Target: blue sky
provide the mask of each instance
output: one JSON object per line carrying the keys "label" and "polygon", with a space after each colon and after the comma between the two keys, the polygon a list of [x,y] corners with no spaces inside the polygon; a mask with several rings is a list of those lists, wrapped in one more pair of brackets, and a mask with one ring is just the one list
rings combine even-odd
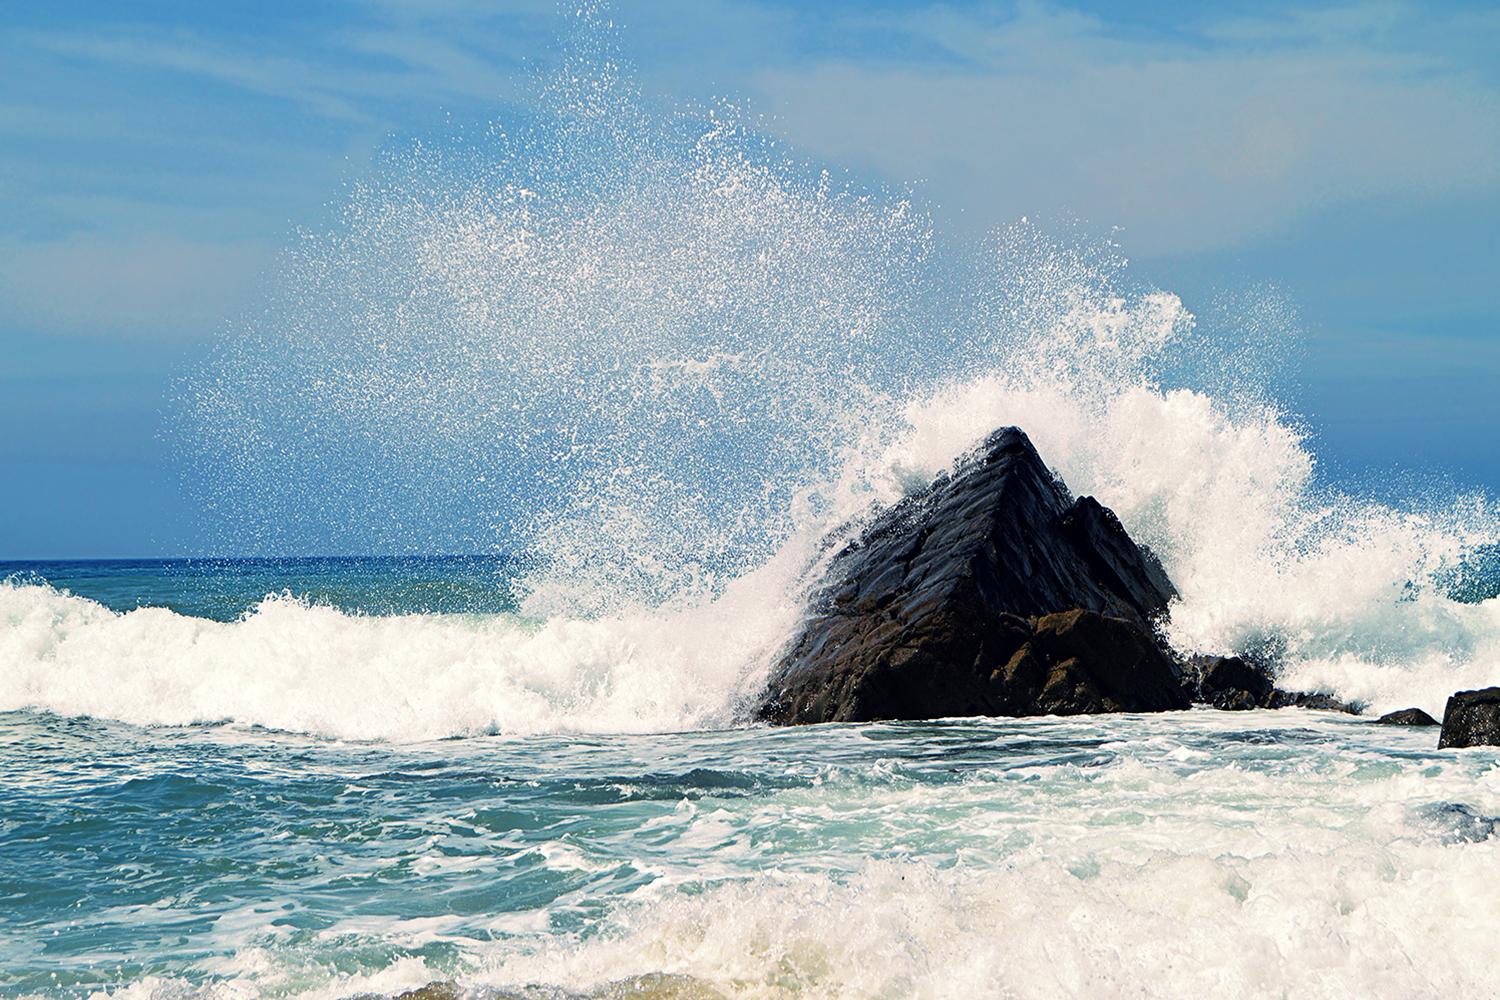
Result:
{"label": "blue sky", "polygon": [[[848,167],[874,183],[914,184],[943,229],[970,236],[1024,216],[1077,220],[1115,235],[1140,275],[1198,307],[1239,289],[1274,287],[1301,316],[1300,375],[1286,401],[1304,415],[1325,473],[1350,483],[1429,473],[1500,493],[1500,13],[1492,3],[1247,4],[616,2],[623,51],[645,93],[671,103],[728,98],[765,116],[765,127],[810,160]],[[263,302],[267,271],[296,228],[318,230],[379,148],[507,115],[528,100],[530,75],[552,58],[557,19],[552,2],[352,2],[334,3],[6,3],[0,31],[0,559],[172,555],[192,547],[194,516],[181,496],[161,414],[173,375],[231,320]]]}

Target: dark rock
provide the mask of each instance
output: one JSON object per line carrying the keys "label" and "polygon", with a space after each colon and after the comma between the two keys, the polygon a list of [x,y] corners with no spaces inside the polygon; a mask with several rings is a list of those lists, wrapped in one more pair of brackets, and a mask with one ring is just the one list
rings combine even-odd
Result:
{"label": "dark rock", "polygon": [[1019,428],[997,431],[951,475],[888,510],[833,558],[811,602],[811,616],[776,668],[758,718],[780,724],[931,718],[961,715],[1018,715],[1164,710],[1187,707],[1179,676],[1150,630],[1175,592],[1156,559],[1133,543],[1112,513],[1088,496],[1072,503]]}
{"label": "dark rock", "polygon": [[1389,713],[1378,718],[1376,722],[1380,724],[1423,727],[1438,726],[1439,722],[1424,711],[1415,707]]}
{"label": "dark rock", "polygon": [[1275,687],[1273,680],[1263,667],[1249,663],[1239,656],[1212,658],[1201,671],[1199,678],[1199,695],[1203,701],[1222,709],[1237,710],[1265,707],[1269,702]]}
{"label": "dark rock", "polygon": [[1363,708],[1360,704],[1346,702],[1329,693],[1288,691],[1275,686],[1272,663],[1261,657],[1248,653],[1229,657],[1200,654],[1187,656],[1180,661],[1185,687],[1194,701],[1208,704],[1222,710],[1276,709],[1292,707],[1360,714]]}
{"label": "dark rock", "polygon": [[1438,748],[1457,748],[1486,745],[1500,745],[1500,686],[1478,690],[1457,692],[1449,698],[1445,710]]}
{"label": "dark rock", "polygon": [[1276,688],[1272,692],[1264,707],[1275,709],[1293,707],[1315,710],[1332,711],[1355,715],[1359,715],[1362,710],[1361,704],[1346,702],[1331,694],[1320,692],[1294,692]]}
{"label": "dark rock", "polygon": [[1160,711],[1186,708],[1189,702],[1171,663],[1151,634],[1128,621],[1081,609],[1041,617],[1035,621],[1035,639],[1021,653],[1053,665],[1034,706],[1043,713],[1059,715],[1122,711]]}

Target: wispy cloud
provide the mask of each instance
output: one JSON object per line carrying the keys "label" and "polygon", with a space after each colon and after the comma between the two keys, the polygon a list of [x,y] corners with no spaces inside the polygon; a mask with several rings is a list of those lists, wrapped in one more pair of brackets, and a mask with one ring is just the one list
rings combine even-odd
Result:
{"label": "wispy cloud", "polygon": [[1378,43],[1405,12],[1394,4],[1206,25],[1186,42],[1116,35],[1091,16],[1030,6],[1004,18],[937,8],[904,17],[906,29],[926,34],[968,61],[963,71],[926,64],[866,65],[836,59],[811,69],[766,71],[759,79],[788,139],[838,161],[863,163],[893,178],[922,179],[936,201],[967,208],[966,216],[983,226],[1024,214],[1072,214],[1102,225],[1123,225],[1138,253],[1184,253],[1235,244],[1334,200],[1408,190],[1430,193],[1500,185],[1500,104],[1497,93],[1431,43],[1424,49]]}
{"label": "wispy cloud", "polygon": [[[689,97],[734,94],[773,116],[772,128],[817,157],[870,170],[894,182],[921,181],[929,198],[980,230],[1022,215],[1071,215],[1124,230],[1136,254],[1179,254],[1234,247],[1329,204],[1360,197],[1496,189],[1500,174],[1500,11],[1436,9],[1402,0],[1281,8],[1274,14],[1215,19],[1200,12],[1147,26],[1040,2],[865,7],[854,3],[809,6],[751,0],[616,0],[613,14],[646,79]],[[547,60],[559,24],[553,0],[362,0],[333,20],[219,21],[208,7],[189,23],[92,23],[0,31],[0,154],[0,233],[19,240],[6,262],[39,279],[27,310],[85,322],[69,302],[118,303],[123,324],[139,313],[126,296],[39,280],[48,266],[62,273],[109,272],[108,253],[87,243],[37,241],[88,238],[124,245],[128,233],[175,233],[174,239],[214,245],[283,232],[289,217],[332,196],[348,155],[359,157],[385,133],[417,130],[442,107],[471,117],[498,114],[503,101],[524,100],[534,63]],[[56,310],[39,304],[45,287],[60,296]],[[67,253],[95,254],[70,272]]]}
{"label": "wispy cloud", "polygon": [[257,239],[215,243],[162,236],[126,239],[77,236],[45,244],[0,243],[0,324],[53,332],[94,335],[128,335],[161,338],[200,337],[215,330],[226,317],[249,303],[275,259],[275,246]]}
{"label": "wispy cloud", "polygon": [[329,74],[301,61],[284,57],[243,54],[220,43],[179,32],[173,40],[162,40],[133,33],[121,32],[108,35],[32,35],[29,43],[64,56],[132,66],[176,71],[203,77],[260,94],[296,101],[312,112],[330,117],[355,119],[363,116],[330,85]]}
{"label": "wispy cloud", "polygon": [[187,74],[256,94],[295,102],[312,115],[364,123],[380,118],[379,102],[394,98],[440,100],[457,96],[496,99],[514,93],[514,67],[495,63],[441,39],[386,30],[347,33],[336,39],[337,58],[306,59],[247,51],[224,40],[181,31],[166,37],[137,29],[121,29],[107,34],[32,34],[25,43],[69,58]]}
{"label": "wispy cloud", "polygon": [[494,114],[500,101],[516,97],[523,57],[537,45],[538,25],[553,26],[553,6],[440,3],[376,3],[334,21],[226,22],[207,9],[189,25],[126,20],[134,12],[122,7],[121,22],[0,29],[0,322],[51,332],[202,333],[244,306],[288,221],[334,196],[349,154],[357,158],[385,133],[403,131],[448,107]]}

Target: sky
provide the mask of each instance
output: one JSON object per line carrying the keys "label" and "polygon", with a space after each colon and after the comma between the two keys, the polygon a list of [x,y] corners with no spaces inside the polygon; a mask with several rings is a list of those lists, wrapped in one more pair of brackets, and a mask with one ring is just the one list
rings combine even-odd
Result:
{"label": "sky", "polygon": [[[1283,401],[1301,416],[1325,477],[1370,488],[1416,476],[1500,494],[1500,9],[1492,3],[794,3],[769,0],[622,0],[611,5],[624,57],[646,97],[674,106],[728,100],[761,116],[762,127],[810,161],[846,167],[871,183],[911,186],[940,229],[966,239],[1020,219],[1076,220],[1117,240],[1141,279],[1180,294],[1191,309],[1269,289],[1295,313],[1297,374]],[[274,291],[265,276],[298,230],[318,230],[381,149],[524,110],[536,73],[555,57],[559,15],[551,1],[369,0],[235,3],[0,1],[0,560],[192,555],[197,522],[163,423],[174,379],[233,320],[256,311]]]}

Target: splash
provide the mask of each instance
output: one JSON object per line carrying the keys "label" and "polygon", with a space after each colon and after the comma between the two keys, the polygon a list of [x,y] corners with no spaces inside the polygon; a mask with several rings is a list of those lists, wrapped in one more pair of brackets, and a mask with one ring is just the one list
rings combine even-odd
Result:
{"label": "splash", "polygon": [[586,11],[530,119],[493,127],[477,140],[415,145],[392,154],[352,190],[340,222],[329,234],[306,234],[283,260],[280,295],[269,313],[189,385],[189,422],[209,473],[206,494],[225,518],[228,546],[365,552],[482,551],[525,547],[576,576],[591,564],[601,573],[573,598],[641,589],[649,603],[711,583],[709,572],[740,572],[769,555],[787,533],[799,493],[853,434],[866,400],[885,380],[929,243],[929,223],[905,201],[850,190],[792,161],[727,107],[696,115],[654,113],[622,84],[605,28]]}
{"label": "splash", "polygon": [[760,678],[749,670],[794,622],[797,608],[748,598],[733,586],[719,601],[672,615],[644,615],[596,621],[557,619],[543,624],[509,615],[360,615],[287,597],[268,597],[237,621],[218,622],[151,607],[121,613],[48,586],[6,580],[0,588],[0,712],[30,709],[149,725],[183,726],[227,721],[331,738],[401,742],[445,737],[548,732],[662,732],[727,728],[736,722]]}
{"label": "splash", "polygon": [[[1119,247],[1076,230],[1047,231],[1022,219],[977,246],[947,246],[907,193],[861,189],[799,162],[733,107],[663,112],[631,90],[607,24],[586,8],[530,112],[471,136],[395,150],[355,186],[331,232],[306,234],[284,255],[277,301],[185,384],[183,424],[196,452],[207,510],[224,525],[226,551],[523,552],[528,567],[522,611],[534,620],[676,621],[738,589],[741,611],[757,603],[787,627],[823,533],[927,481],[996,425],[1021,424],[1074,491],[1096,495],[1162,558],[1183,596],[1172,612],[1171,639],[1186,650],[1256,653],[1277,663],[1286,683],[1335,691],[1378,707],[1440,706],[1447,692],[1500,677],[1500,604],[1469,577],[1500,534],[1487,497],[1414,497],[1401,509],[1337,493],[1320,484],[1305,432],[1276,401],[1273,380],[1294,318],[1274,291],[1245,299],[1239,328],[1206,333],[1176,295],[1134,281]],[[734,684],[747,683],[777,642],[757,633]]]}

